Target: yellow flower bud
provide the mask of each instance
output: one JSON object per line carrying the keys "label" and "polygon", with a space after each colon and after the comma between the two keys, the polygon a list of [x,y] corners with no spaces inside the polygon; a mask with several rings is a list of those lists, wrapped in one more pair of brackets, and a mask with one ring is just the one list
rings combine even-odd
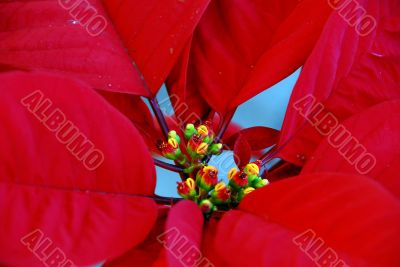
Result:
{"label": "yellow flower bud", "polygon": [[250,164],[247,164],[245,168],[245,172],[249,175],[258,175],[260,170],[259,171],[259,166],[258,168],[257,164],[253,163],[248,163]]}
{"label": "yellow flower bud", "polygon": [[254,191],[256,189],[252,187],[247,187],[249,188],[244,189],[244,194],[245,196]]}
{"label": "yellow flower bud", "polygon": [[204,137],[204,136],[208,136],[209,132],[207,126],[203,125],[200,125],[197,129],[198,134]]}
{"label": "yellow flower bud", "polygon": [[235,175],[238,171],[236,168],[232,168],[228,173],[228,179],[231,180]]}
{"label": "yellow flower bud", "polygon": [[203,142],[204,143],[202,143],[197,147],[196,152],[197,154],[202,155],[206,154],[208,149],[208,144]]}
{"label": "yellow flower bud", "polygon": [[170,145],[172,146],[170,147],[177,148],[178,148],[179,144],[178,143],[175,139],[172,138],[168,139],[169,146]]}

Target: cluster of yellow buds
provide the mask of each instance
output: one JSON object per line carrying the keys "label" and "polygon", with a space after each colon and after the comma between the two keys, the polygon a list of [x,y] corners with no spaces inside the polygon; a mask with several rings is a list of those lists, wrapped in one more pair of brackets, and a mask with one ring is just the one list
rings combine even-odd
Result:
{"label": "cluster of yellow buds", "polygon": [[176,131],[170,131],[168,134],[168,138],[167,142],[162,142],[157,145],[161,153],[164,157],[175,161],[182,166],[189,167],[192,165],[199,164],[204,157],[208,155],[216,155],[221,153],[222,149],[222,143],[214,143],[214,133],[208,123],[204,124],[200,125],[196,128],[193,124],[188,124],[185,129],[184,134],[186,147],[181,145],[181,138]]}
{"label": "cluster of yellow buds", "polygon": [[234,197],[238,203],[244,196],[258,188],[268,185],[269,181],[260,177],[260,169],[261,161],[254,161],[256,162],[249,163],[241,170],[234,168],[231,169],[228,174],[229,184],[236,194]]}
{"label": "cluster of yellow buds", "polygon": [[178,182],[177,189],[178,193],[182,198],[194,201],[197,203],[205,215],[209,215],[219,208],[223,208],[230,205],[236,205],[243,197],[256,189],[268,184],[268,181],[259,177],[260,169],[260,162],[256,161],[248,164],[241,170],[231,169],[228,175],[229,183],[226,184],[218,179],[218,169],[213,166],[208,165],[201,161],[207,156],[220,154],[222,150],[222,143],[215,143],[214,134],[209,122],[196,127],[192,124],[187,124],[183,133],[185,142],[181,144],[181,138],[176,131],[169,131],[167,142],[161,142],[158,147],[164,157],[173,160],[184,167],[184,172],[188,178],[181,182]]}

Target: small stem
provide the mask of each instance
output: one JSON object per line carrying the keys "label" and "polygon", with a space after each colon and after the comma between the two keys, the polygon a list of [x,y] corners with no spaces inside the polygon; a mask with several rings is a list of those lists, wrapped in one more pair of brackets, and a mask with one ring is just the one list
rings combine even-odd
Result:
{"label": "small stem", "polygon": [[154,195],[153,199],[155,200],[157,204],[161,204],[170,205],[175,204],[183,199],[179,198],[165,197],[162,196],[156,195]]}
{"label": "small stem", "polygon": [[274,147],[259,158],[260,162],[261,160],[261,165],[263,166],[269,162],[280,150],[279,148],[278,150],[276,146]]}
{"label": "small stem", "polygon": [[156,98],[154,97],[153,99],[149,99],[150,105],[154,113],[162,131],[166,139],[168,136],[169,128],[164,116],[162,112],[158,102]]}
{"label": "small stem", "polygon": [[[212,143],[214,144],[220,142],[221,139],[228,127],[236,111],[236,109],[229,113],[228,113],[226,117],[222,119],[221,120],[221,121],[218,132],[213,142]],[[208,163],[211,159],[212,155],[206,155],[208,156],[204,158],[203,162]]]}
{"label": "small stem", "polygon": [[[165,138],[168,139],[169,128],[163,113],[158,102],[156,98],[155,97],[151,99],[149,99],[150,104],[158,122],[161,129]],[[183,173],[183,169],[177,166],[162,162],[163,161],[154,160],[155,164],[161,164],[157,166],[159,166],[168,170],[175,171],[173,172],[178,172],[180,176],[182,181],[183,181],[187,178],[185,174]],[[174,164],[177,164],[176,160]]]}
{"label": "small stem", "polygon": [[183,172],[184,169],[181,167],[164,162],[160,160],[156,159],[153,158],[154,162],[155,165],[168,170],[179,173]]}
{"label": "small stem", "polygon": [[261,156],[259,160],[263,161],[261,165],[263,166],[273,159],[281,150],[285,148],[288,144],[300,131],[306,124],[305,121],[291,136],[278,147],[277,146],[277,145],[267,152],[262,156]]}

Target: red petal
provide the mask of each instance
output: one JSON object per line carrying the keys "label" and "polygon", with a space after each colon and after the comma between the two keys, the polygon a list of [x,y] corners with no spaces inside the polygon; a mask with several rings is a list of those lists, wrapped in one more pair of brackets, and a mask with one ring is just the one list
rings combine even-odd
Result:
{"label": "red petal", "polygon": [[156,146],[156,142],[162,135],[160,131],[156,127],[154,123],[154,118],[150,112],[148,107],[141,98],[142,97],[132,95],[103,91],[98,92],[111,104],[116,108],[130,120],[140,132],[146,143],[152,152],[157,152],[159,151]]}
{"label": "red petal", "polygon": [[55,248],[59,248],[66,257],[78,266],[95,264],[101,262],[106,258],[115,257],[144,240],[155,220],[156,214],[156,206],[152,200],[143,198],[109,194],[71,190],[63,190],[0,182],[0,215],[2,219],[0,226],[2,234],[0,241],[0,248],[2,252],[0,256],[0,263],[4,266],[43,266],[43,260],[35,254],[42,255],[38,247],[34,253],[20,240],[38,230],[44,235],[39,242],[43,242],[48,237],[51,241],[51,247],[43,253],[45,258],[52,254]]}
{"label": "red petal", "polygon": [[185,45],[188,41],[193,31],[204,11],[211,0],[194,0],[190,1],[182,0],[163,0],[161,4],[159,0],[133,0],[125,1],[105,0],[105,5],[130,54],[135,60],[144,76],[153,94],[157,92],[169,73]]}
{"label": "red petal", "polygon": [[154,227],[151,232],[148,236],[146,240],[137,247],[129,251],[123,255],[115,259],[108,261],[101,266],[106,267],[123,267],[130,266],[141,267],[145,267],[154,266],[155,263],[161,252],[163,247],[161,243],[156,238],[165,231],[165,224],[167,216],[161,211],[162,207],[159,207],[159,214],[158,219],[154,225]]}
{"label": "red petal", "polygon": [[269,49],[265,51],[259,59],[254,69],[250,74],[245,84],[231,105],[235,106],[240,104],[280,81],[294,72],[305,62],[315,45],[320,35],[324,25],[332,9],[325,1],[311,0],[302,0],[293,11],[282,23],[277,30],[271,43]]}
{"label": "red petal", "polygon": [[200,247],[202,236],[203,220],[203,215],[198,207],[194,202],[184,200],[173,206],[168,217],[165,230],[167,231],[161,236],[159,238],[164,241],[164,248],[166,259],[168,263],[168,266],[191,266],[190,261],[195,259],[191,257],[191,253],[199,252],[199,259],[201,256]]}
{"label": "red petal", "polygon": [[263,174],[263,178],[265,178],[272,182],[279,180],[296,176],[300,173],[301,169],[301,167],[299,167],[293,164],[286,162],[282,160],[268,170],[265,170]]}
{"label": "red petal", "polygon": [[[400,197],[400,181],[398,178],[398,166],[400,166],[400,156],[399,152],[396,148],[400,148],[400,100],[383,103],[368,109],[361,113],[355,115],[343,122],[344,127],[337,131],[331,133],[329,138],[324,139],[316,150],[314,155],[303,168],[302,173],[329,172],[351,173],[358,174],[361,172],[379,181],[388,189]],[[347,139],[341,138],[342,132]],[[349,146],[345,145],[348,141]],[[353,154],[352,149],[355,149]]]}
{"label": "red petal", "polygon": [[271,146],[277,142],[279,135],[279,131],[272,128],[266,127],[258,126],[244,129],[229,137],[225,142],[229,147],[232,147],[239,135],[242,135],[243,137],[248,143],[253,151],[257,150],[261,150]]}
{"label": "red petal", "polygon": [[234,147],[234,158],[236,165],[240,168],[244,167],[244,166],[250,162],[251,158],[251,148],[249,144],[245,138],[241,135],[240,134],[236,141]]}
{"label": "red petal", "polygon": [[324,174],[318,174],[283,180],[257,190],[245,198],[239,207],[240,211],[231,211],[223,217],[218,227],[215,243],[216,253],[230,266],[313,266],[314,264],[307,254],[294,242],[293,238],[310,229],[316,236],[313,241],[320,237],[325,244],[320,251],[315,251],[313,247],[308,247],[308,253],[314,258],[322,255],[323,251],[329,247],[350,266],[400,266],[400,256],[398,252],[400,232],[400,202],[377,183],[367,178],[359,176]]}
{"label": "red petal", "polygon": [[[397,16],[400,11],[397,1],[369,1],[365,0],[359,2],[369,16],[373,17],[377,22],[377,28],[367,36],[360,36],[354,27],[349,26],[347,22],[336,12],[332,14],[316,47],[304,67],[290,100],[287,113],[282,129],[281,146],[290,140],[289,144],[282,152],[280,156],[289,161],[301,165],[305,163],[297,157],[300,153],[307,158],[311,156],[319,143],[323,138],[307,120],[295,109],[294,104],[308,95],[315,97],[316,102],[320,102],[340,121],[369,107],[382,102],[400,97],[398,86],[400,82],[400,42],[397,36],[400,32],[400,21]],[[349,1],[351,7],[355,2]]]}
{"label": "red petal", "polygon": [[[210,111],[210,108],[202,96],[195,80],[189,80],[194,76],[186,73],[193,70],[188,68],[191,45],[191,39],[186,46],[176,64],[172,70],[167,80],[166,84],[171,102],[175,111],[175,117],[180,125],[185,125],[189,123],[197,123],[206,119],[206,117]],[[188,87],[187,84],[191,84]]]}
{"label": "red petal", "polygon": [[[22,1],[13,0],[0,3],[0,64],[7,64],[19,69],[31,69],[51,71],[57,73],[80,79],[88,83],[93,87],[104,90],[120,92],[127,92],[140,95],[148,96],[149,92],[144,86],[143,82],[115,32],[100,2],[92,0],[81,1],[77,8],[65,9],[60,4],[68,1],[54,1],[50,0],[38,1]],[[97,36],[92,36],[87,30],[87,26],[81,26],[79,22],[89,25],[88,18],[95,16],[89,10],[87,18],[81,11],[77,20],[69,12],[75,13],[81,7],[85,7],[88,3],[95,9],[98,18],[104,18],[107,24],[106,29]]]}
{"label": "red petal", "polygon": [[[189,62],[188,79],[195,82],[186,86],[200,88],[204,97],[214,110],[223,114],[290,74],[303,63],[318,35],[322,24],[320,17],[327,16],[331,10],[326,3],[319,1],[305,1],[304,6],[308,8],[302,8],[303,4],[299,4],[299,10],[292,17],[290,16],[298,4],[296,0],[278,1],[256,1],[229,0],[225,1],[212,1],[194,34]],[[270,65],[265,62],[272,61]],[[313,11],[303,12],[308,9]]]}
{"label": "red petal", "polygon": [[[1,83],[4,89],[0,101],[0,120],[4,124],[0,129],[0,159],[1,199],[1,219],[2,237],[0,243],[0,262],[15,266],[34,266],[42,263],[20,243],[20,239],[34,230],[39,229],[59,247],[75,264],[84,265],[96,263],[109,257],[115,257],[143,240],[154,222],[156,213],[154,202],[145,198],[140,199],[136,196],[153,194],[155,183],[154,165],[145,145],[136,129],[100,96],[88,87],[64,78],[42,74],[8,73],[0,76]],[[62,121],[65,115],[65,126],[70,120],[76,127],[75,136],[80,132],[84,144],[88,144],[89,149],[82,148],[82,154],[71,146],[75,137],[65,135],[57,135],[63,128],[51,114],[58,114]],[[100,155],[104,155],[104,161],[97,161],[88,155]],[[98,154],[93,154],[93,149],[97,149]],[[49,103],[48,109],[42,108]],[[92,145],[84,140],[92,141]]]}

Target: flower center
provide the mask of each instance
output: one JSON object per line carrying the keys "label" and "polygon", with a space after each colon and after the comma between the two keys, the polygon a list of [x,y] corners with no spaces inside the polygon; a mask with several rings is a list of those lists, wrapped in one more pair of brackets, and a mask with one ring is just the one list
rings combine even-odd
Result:
{"label": "flower center", "polygon": [[[167,142],[161,142],[157,146],[163,156],[174,161],[183,168],[187,178],[183,181],[178,183],[177,190],[180,196],[185,199],[191,200],[197,203],[207,218],[213,211],[229,209],[236,206],[246,196],[255,190],[268,184],[267,180],[263,179],[259,176],[261,167],[259,161],[248,163],[244,168],[240,169],[232,168],[228,173],[229,184],[226,184],[218,179],[218,170],[215,166],[208,165],[204,159],[208,158],[213,155],[219,155],[222,151],[222,144],[214,141],[214,132],[210,127],[211,123],[207,123],[196,127],[192,124],[186,125],[182,139],[176,131],[169,131]],[[184,146],[181,145],[181,139],[185,141]],[[181,147],[186,148],[181,151]]]}

